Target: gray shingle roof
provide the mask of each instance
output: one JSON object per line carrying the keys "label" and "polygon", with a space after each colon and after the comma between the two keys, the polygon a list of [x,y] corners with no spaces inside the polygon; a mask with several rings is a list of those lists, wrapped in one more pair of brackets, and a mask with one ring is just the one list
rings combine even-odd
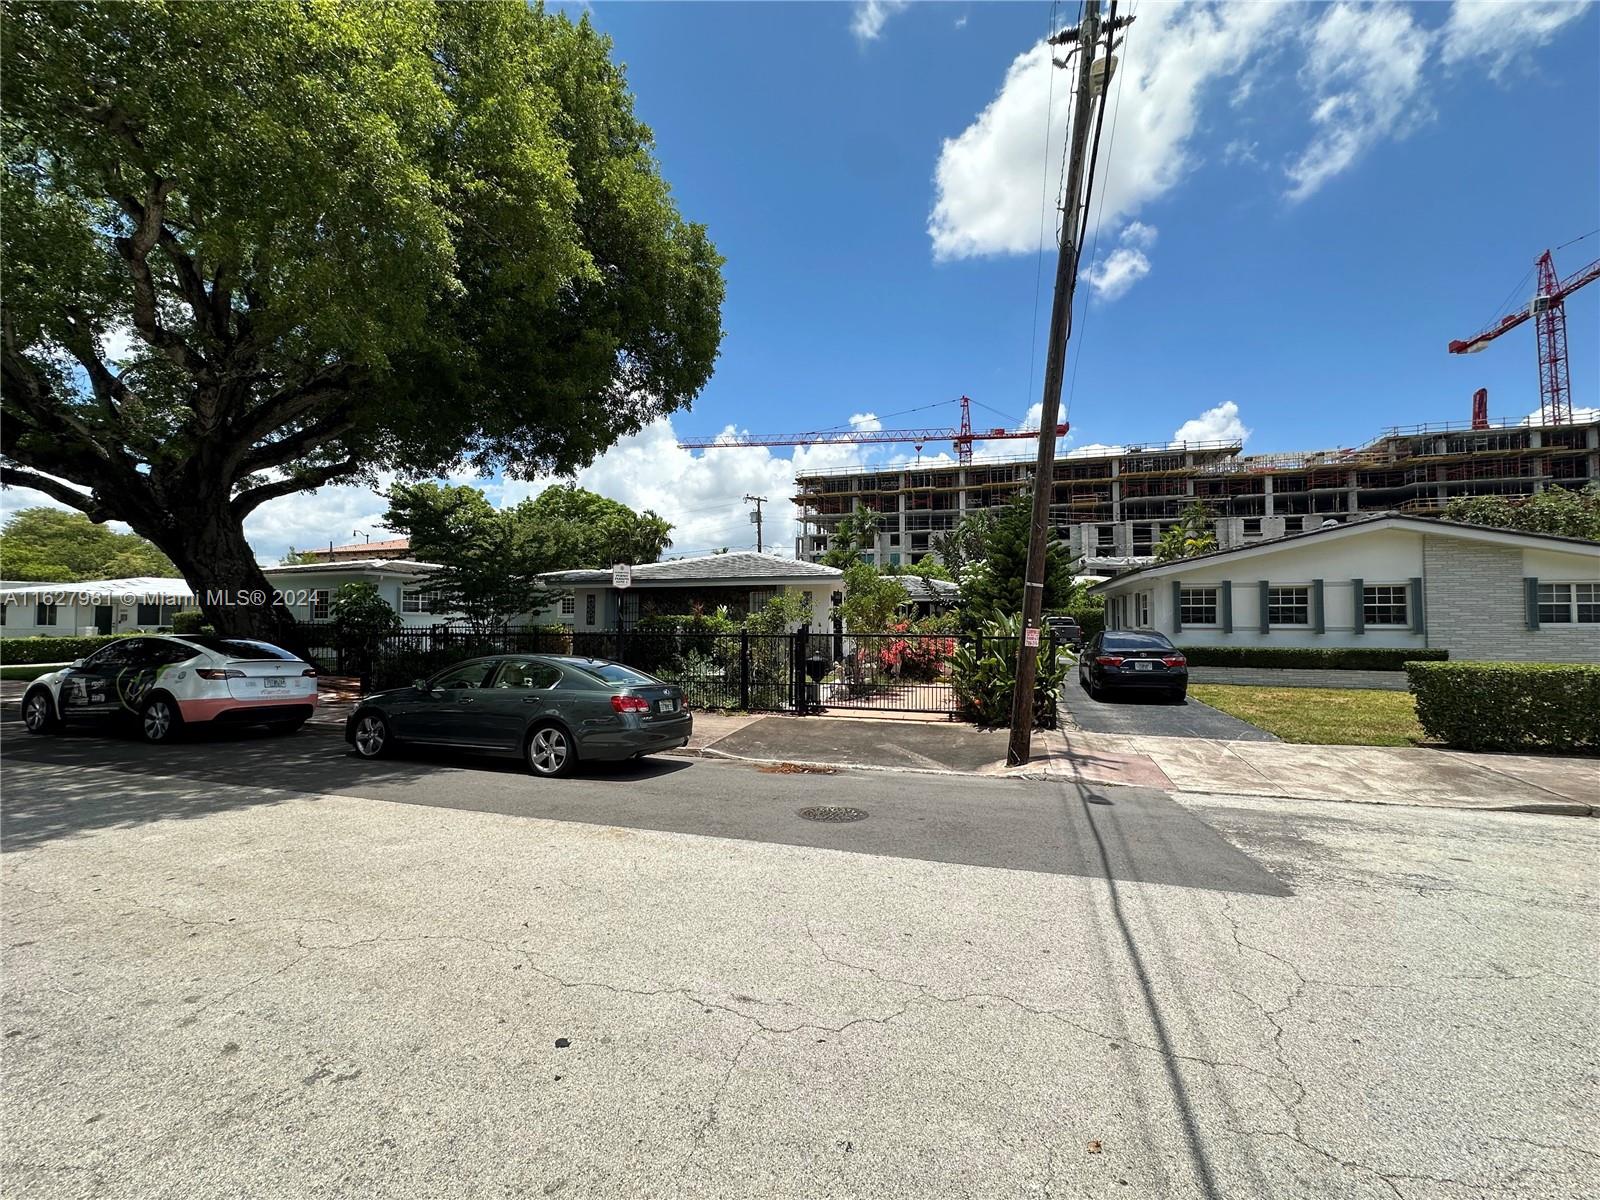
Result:
{"label": "gray shingle roof", "polygon": [[929,602],[939,604],[955,603],[959,595],[959,587],[955,583],[908,574],[894,577],[905,587],[911,602]]}
{"label": "gray shingle roof", "polygon": [[[738,584],[783,580],[834,580],[842,577],[843,571],[818,564],[762,553],[742,551],[692,557],[635,566],[632,572],[633,584],[715,583]],[[548,573],[540,577],[546,584],[558,586],[609,584],[613,574],[608,570],[574,570]]]}

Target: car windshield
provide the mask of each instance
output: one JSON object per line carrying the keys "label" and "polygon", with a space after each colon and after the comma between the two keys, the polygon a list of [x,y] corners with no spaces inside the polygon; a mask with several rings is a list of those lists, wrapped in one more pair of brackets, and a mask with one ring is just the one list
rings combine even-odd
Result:
{"label": "car windshield", "polygon": [[634,669],[613,662],[582,662],[574,665],[584,672],[610,684],[637,685],[650,685],[659,682],[652,677]]}
{"label": "car windshield", "polygon": [[275,660],[298,661],[298,656],[286,650],[268,643],[244,639],[227,638],[209,635],[186,637],[185,641],[235,660]]}
{"label": "car windshield", "polygon": [[1174,648],[1172,644],[1164,635],[1156,633],[1119,633],[1108,633],[1104,636],[1103,647],[1108,650],[1165,650]]}

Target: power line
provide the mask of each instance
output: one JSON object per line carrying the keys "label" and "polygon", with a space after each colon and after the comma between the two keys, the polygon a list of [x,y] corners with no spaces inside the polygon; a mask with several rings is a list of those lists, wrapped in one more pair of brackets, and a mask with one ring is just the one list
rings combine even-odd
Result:
{"label": "power line", "polygon": [[1050,131],[1053,117],[1053,102],[1054,62],[1048,39],[1057,29],[1056,15],[1058,4],[1053,0],[1050,11],[1045,48],[1048,64],[1047,102],[1045,112],[1039,231],[1036,258],[1036,277],[1030,347],[1030,373],[1026,392],[1027,402],[1031,404],[1038,337],[1038,316],[1042,277],[1045,219],[1047,211]]}

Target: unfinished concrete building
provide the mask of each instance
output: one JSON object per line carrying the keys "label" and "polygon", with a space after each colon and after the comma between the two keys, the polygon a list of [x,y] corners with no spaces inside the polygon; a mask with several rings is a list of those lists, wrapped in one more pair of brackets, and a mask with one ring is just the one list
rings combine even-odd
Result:
{"label": "unfinished concrete building", "polygon": [[[1600,479],[1600,418],[1572,424],[1430,425],[1388,429],[1361,448],[1244,456],[1238,442],[1175,443],[1066,453],[1055,460],[1052,511],[1056,531],[1093,570],[1111,570],[1151,556],[1155,544],[1189,504],[1199,500],[1213,512],[1219,546],[1225,549],[1365,513],[1385,511],[1436,515],[1456,496],[1529,496],[1553,484],[1577,489]],[[843,515],[863,508],[879,515],[878,543],[866,557],[879,564],[911,564],[934,552],[933,535],[953,528],[969,512],[997,508],[1032,484],[1032,457],[958,463],[920,463],[808,473],[796,478],[798,518],[797,557],[814,561],[830,548],[835,528]]]}

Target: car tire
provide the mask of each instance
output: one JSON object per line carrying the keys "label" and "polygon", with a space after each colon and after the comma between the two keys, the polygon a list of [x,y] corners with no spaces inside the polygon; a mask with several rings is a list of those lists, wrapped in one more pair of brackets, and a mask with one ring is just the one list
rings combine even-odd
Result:
{"label": "car tire", "polygon": [[1106,694],[1106,689],[1095,682],[1091,675],[1086,684],[1086,688],[1089,698],[1094,701],[1099,702],[1104,701]]}
{"label": "car tire", "polygon": [[272,735],[284,735],[296,732],[305,724],[308,718],[298,718],[292,720],[271,722],[267,723],[266,728]]}
{"label": "car tire", "polygon": [[40,687],[28,693],[24,699],[22,709],[24,725],[28,733],[36,735],[44,735],[56,732],[61,728],[53,700],[46,688]]}
{"label": "car tire", "polygon": [[358,714],[351,744],[358,756],[367,759],[377,759],[389,754],[393,745],[393,736],[386,719],[377,711]]}
{"label": "car tire", "polygon": [[138,725],[140,734],[145,742],[155,745],[169,744],[175,740],[182,726],[182,718],[176,702],[166,695],[158,694],[145,700],[139,711]]}
{"label": "car tire", "polygon": [[1177,704],[1182,704],[1186,703],[1186,688],[1180,688],[1169,692],[1167,698],[1170,703]]}
{"label": "car tire", "polygon": [[525,761],[530,771],[537,776],[544,778],[556,778],[569,774],[577,760],[576,748],[571,735],[562,726],[551,723],[537,726],[530,731],[525,747]]}

